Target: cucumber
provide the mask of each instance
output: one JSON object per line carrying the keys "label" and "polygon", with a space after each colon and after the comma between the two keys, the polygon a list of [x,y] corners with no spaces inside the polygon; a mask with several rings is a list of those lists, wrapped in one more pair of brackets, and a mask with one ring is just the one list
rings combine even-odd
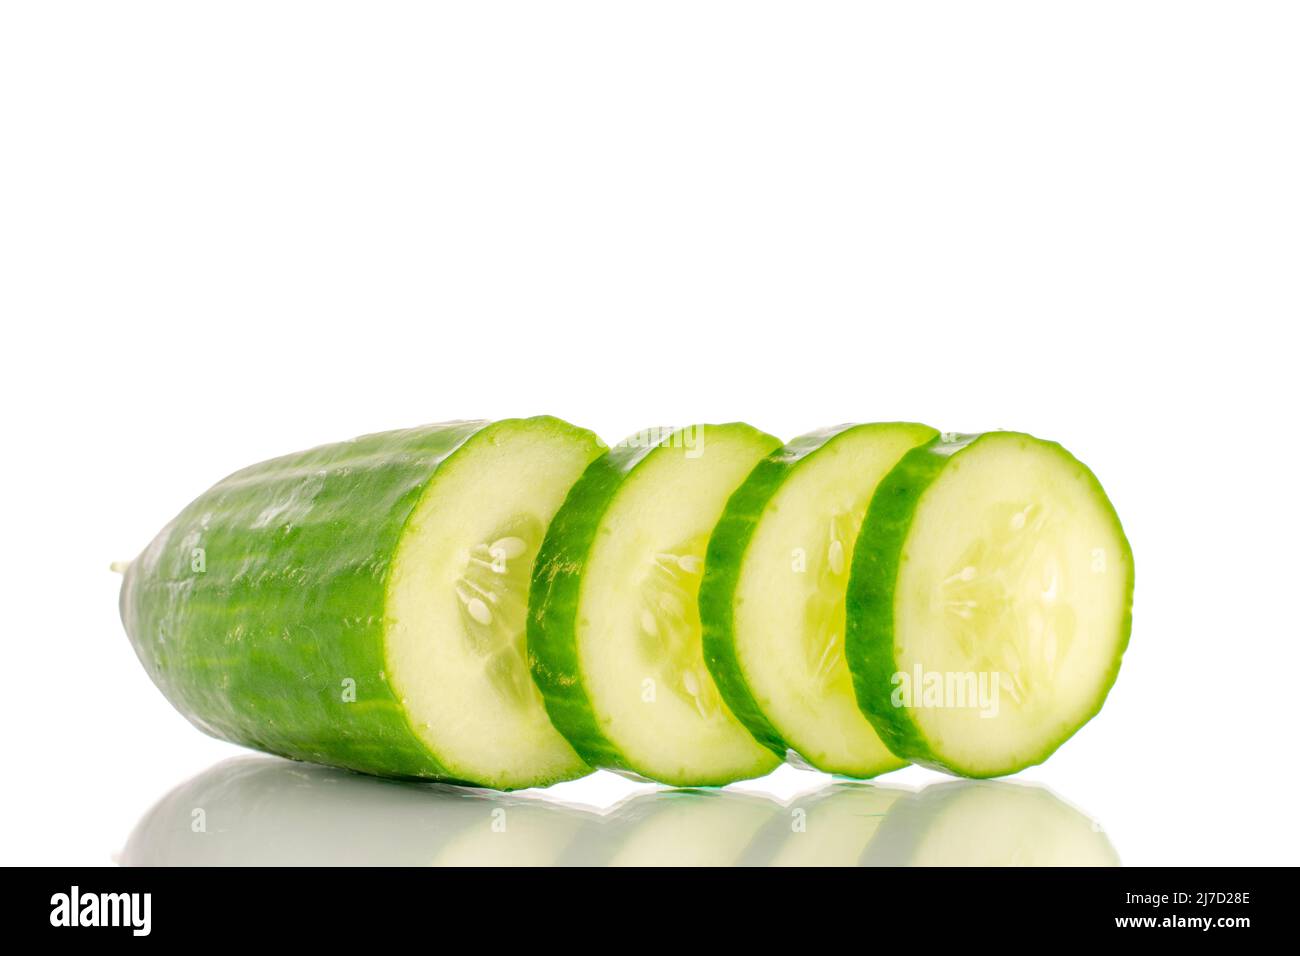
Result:
{"label": "cucumber", "polygon": [[893,806],[863,855],[861,866],[1066,866],[1112,867],[1121,865],[1115,849],[1101,827],[1043,787],[997,781],[956,781],[929,787]]}
{"label": "cucumber", "polygon": [[1057,444],[1010,431],[967,436],[943,436],[906,454],[877,489],[855,548],[847,598],[847,653],[858,703],[890,749],[900,757],[953,773],[975,777],[1004,776],[1044,760],[1098,711],[1116,677],[1130,633],[1134,567],[1131,551],[1113,507],[1092,472]]}
{"label": "cucumber", "polygon": [[183,510],[127,569],[120,598],[123,623],[147,672],[175,707],[201,729],[216,737],[275,754],[381,775],[470,783],[506,789],[543,785],[585,774],[589,769],[550,724],[526,667],[523,639],[531,564],[548,522],[569,489],[604,446],[593,434],[550,417],[495,422],[460,422],[371,435],[254,465],[225,478]]}
{"label": "cucumber", "polygon": [[781,443],[748,425],[736,423],[640,433],[594,461],[571,491],[549,528],[535,565],[528,618],[528,659],[552,721],[588,764],[679,786],[709,786],[764,774],[779,764],[779,755],[756,741],[726,707],[703,661],[697,598],[707,540],[727,501],[755,464]]}
{"label": "cucumber", "polygon": [[124,866],[368,866],[553,865],[561,861],[594,815],[542,799],[504,795],[437,784],[384,780],[259,755],[228,759],[173,790],[150,809],[134,828],[118,858]]}
{"label": "cucumber", "polygon": [[844,655],[845,593],[853,547],[876,485],[907,451],[939,434],[928,426],[904,423],[837,426],[798,438],[761,461],[731,499],[710,540],[699,600],[706,662],[728,707],[758,739],[779,751],[792,750],[818,770],[858,777],[871,777],[906,764],[888,750],[858,708]]}

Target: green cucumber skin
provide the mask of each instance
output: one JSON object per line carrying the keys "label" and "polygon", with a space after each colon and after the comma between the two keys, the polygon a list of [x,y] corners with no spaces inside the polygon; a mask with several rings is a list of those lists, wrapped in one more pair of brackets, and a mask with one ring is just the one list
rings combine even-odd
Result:
{"label": "green cucumber skin", "polygon": [[[270,753],[378,775],[469,783],[443,764],[415,733],[385,671],[385,607],[389,571],[406,523],[437,468],[478,435],[490,438],[491,423],[455,422],[365,436],[256,464],[227,477],[186,507],[127,569],[119,602],[124,626],[146,671],[175,708],[208,735]],[[206,569],[192,571],[192,554],[202,547]],[[345,701],[344,680],[355,680],[355,701]],[[555,419],[544,419],[563,429],[581,431]]]}
{"label": "green cucumber skin", "polygon": [[[547,531],[536,560],[529,595],[527,642],[530,671],[542,695],[550,719],[586,764],[648,779],[602,730],[593,711],[578,657],[576,626],[583,572],[605,513],[626,477],[663,444],[644,447],[620,443],[591,463],[569,493]],[[696,786],[722,785],[733,781],[693,781]],[[735,423],[720,427],[742,427]]]}
{"label": "green cucumber skin", "polygon": [[[743,558],[767,505],[797,467],[846,432],[864,426],[847,422],[799,436],[761,461],[731,498],[709,542],[699,600],[706,663],[727,705],[758,741],[784,757],[794,750],[764,715],[744,675],[736,652],[733,609]],[[882,768],[882,773],[905,765],[901,759],[895,767]]]}
{"label": "green cucumber skin", "polygon": [[893,633],[895,586],[903,550],[920,499],[956,454],[988,436],[1018,436],[1053,447],[1080,467],[1104,500],[1108,500],[1094,474],[1059,444],[1017,432],[990,432],[942,436],[908,452],[883,480],[874,495],[854,549],[847,600],[846,651],[858,705],[889,749],[900,757],[929,768],[972,778],[988,778],[1007,775],[1043,762],[1099,712],[1116,678],[1132,631],[1133,553],[1116,515],[1114,519],[1129,570],[1119,646],[1094,708],[1071,734],[1046,746],[1045,750],[1013,766],[986,770],[957,766],[937,756],[906,708],[891,705],[892,677],[897,671]]}

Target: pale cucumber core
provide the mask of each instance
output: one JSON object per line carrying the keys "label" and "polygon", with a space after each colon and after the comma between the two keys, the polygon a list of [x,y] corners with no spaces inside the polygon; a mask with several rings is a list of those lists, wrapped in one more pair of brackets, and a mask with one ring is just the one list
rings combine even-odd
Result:
{"label": "pale cucumber core", "polygon": [[[911,715],[930,748],[956,769],[1024,765],[1066,737],[1095,711],[1113,679],[1125,638],[1132,561],[1115,514],[1089,472],[1057,446],[1018,434],[987,434],[960,453],[922,494],[900,558],[894,605],[895,664],[911,683]],[[924,697],[926,689],[915,682],[918,673],[935,688],[934,672],[971,690],[971,678],[983,680],[993,707],[957,706],[957,698]]]}

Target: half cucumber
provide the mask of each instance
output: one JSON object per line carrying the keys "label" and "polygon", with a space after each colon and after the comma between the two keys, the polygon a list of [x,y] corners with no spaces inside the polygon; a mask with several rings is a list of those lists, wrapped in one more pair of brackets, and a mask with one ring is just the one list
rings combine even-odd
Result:
{"label": "half cucumber", "polygon": [[526,668],[524,645],[527,590],[535,554],[548,523],[571,486],[604,448],[593,433],[544,417],[493,423],[460,422],[371,435],[257,464],[229,476],[199,497],[168,525],[126,571],[121,596],[122,619],[146,671],[177,709],[208,734],[271,753],[383,775],[465,782],[510,789],[542,785],[585,774],[589,769],[550,723]]}
{"label": "half cucumber", "polygon": [[858,703],[889,748],[901,757],[961,775],[987,777],[1009,774],[1044,760],[1098,711],[1115,679],[1130,632],[1133,583],[1133,557],[1116,514],[1095,476],[1059,445],[1010,431],[968,436],[943,436],[906,454],[877,489],[855,549],[848,593],[847,651]]}
{"label": "half cucumber", "polygon": [[757,742],[727,708],[704,663],[697,600],[707,540],[727,501],[756,463],[780,445],[778,440],[747,425],[736,423],[640,433],[593,462],[568,496],[546,535],[534,571],[528,620],[528,651],[533,674],[554,724],[589,764],[681,786],[719,785],[768,772],[779,763],[779,755]]}
{"label": "half cucumber", "polygon": [[906,423],[842,425],[798,438],[762,460],[732,497],[710,539],[700,600],[706,662],[728,706],[757,738],[778,751],[793,750],[819,770],[867,778],[903,766],[906,762],[890,753],[857,706],[844,651],[845,593],[853,547],[876,486],[905,453],[939,434],[928,426]]}

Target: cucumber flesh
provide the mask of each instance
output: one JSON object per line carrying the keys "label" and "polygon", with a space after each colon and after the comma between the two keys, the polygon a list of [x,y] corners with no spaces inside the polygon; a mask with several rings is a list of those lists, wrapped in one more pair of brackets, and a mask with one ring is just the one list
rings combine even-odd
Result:
{"label": "cucumber flesh", "polygon": [[857,706],[844,652],[845,596],[853,547],[876,485],[906,452],[939,434],[930,427],[905,422],[835,427],[800,437],[762,460],[733,496],[711,538],[700,600],[706,659],[724,699],[755,736],[779,749],[791,749],[818,770],[869,778],[906,764],[888,750]]}
{"label": "cucumber flesh", "polygon": [[1013,773],[1045,759],[1099,710],[1115,679],[1130,632],[1133,558],[1115,512],[1093,473],[1057,444],[1016,433],[995,432],[937,440],[908,453],[879,485],[856,546],[848,596],[848,655],[859,704],[892,751],[907,759],[966,776],[987,777]]}
{"label": "cucumber flesh", "polygon": [[756,741],[726,707],[704,663],[697,600],[708,536],[731,494],[757,462],[779,445],[778,440],[741,423],[680,429],[650,443],[639,436],[594,462],[571,492],[548,531],[534,570],[528,629],[529,659],[553,722],[589,764],[681,786],[717,785],[766,773],[779,764],[779,756]]}
{"label": "cucumber flesh", "polygon": [[603,448],[594,434],[551,418],[455,423],[373,435],[252,466],[220,482],[185,509],[126,571],[121,602],[124,624],[147,670],[172,703],[195,724],[214,736],[279,755],[378,774],[480,784],[505,789],[546,785],[590,770],[551,725],[527,673],[524,640],[528,581],[544,529],[570,487]]}

